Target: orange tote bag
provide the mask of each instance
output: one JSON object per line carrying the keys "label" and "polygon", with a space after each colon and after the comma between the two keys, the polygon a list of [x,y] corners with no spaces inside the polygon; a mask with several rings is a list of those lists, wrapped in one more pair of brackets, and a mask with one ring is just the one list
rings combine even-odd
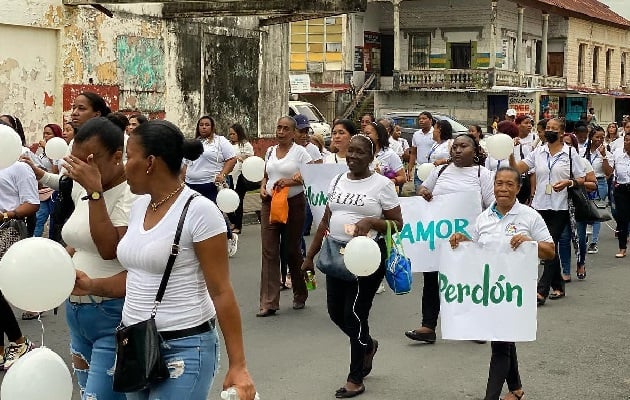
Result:
{"label": "orange tote bag", "polygon": [[274,189],[272,195],[270,214],[270,223],[279,223],[286,224],[288,219],[289,206],[288,205],[288,197],[289,187],[285,187],[280,189]]}

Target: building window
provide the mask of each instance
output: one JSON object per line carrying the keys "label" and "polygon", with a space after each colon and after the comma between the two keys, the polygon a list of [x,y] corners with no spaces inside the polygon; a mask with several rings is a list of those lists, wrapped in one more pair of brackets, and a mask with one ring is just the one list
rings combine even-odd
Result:
{"label": "building window", "polygon": [[599,61],[601,49],[600,47],[596,46],[593,51],[592,70],[593,73],[592,80],[593,83],[598,83],[599,81],[598,77],[599,75]]}
{"label": "building window", "polygon": [[612,59],[614,54],[612,49],[608,49],[606,52],[605,67],[605,73],[606,75],[605,80],[606,88],[610,88],[611,86],[610,78],[611,72],[611,65]]}
{"label": "building window", "polygon": [[580,83],[584,83],[585,81],[585,69],[586,59],[585,61],[586,55],[586,44],[581,44],[579,45],[578,56],[578,82]]}
{"label": "building window", "polygon": [[409,70],[420,69],[428,69],[430,66],[430,59],[431,37],[431,33],[414,33],[409,35]]}

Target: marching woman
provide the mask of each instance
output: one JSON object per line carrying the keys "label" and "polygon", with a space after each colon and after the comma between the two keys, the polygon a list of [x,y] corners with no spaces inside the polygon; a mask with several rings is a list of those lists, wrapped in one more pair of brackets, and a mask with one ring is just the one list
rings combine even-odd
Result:
{"label": "marching woman", "polygon": [[[535,149],[522,160],[518,162],[510,154],[510,166],[516,169],[522,174],[533,169],[536,175],[535,193],[531,205],[534,209],[538,211],[545,221],[554,241],[557,245],[563,232],[570,222],[567,187],[584,184],[585,173],[578,152],[565,144],[561,138],[564,133],[564,122],[559,119],[550,119],[544,133],[546,144]],[[544,261],[544,269],[538,284],[538,304],[543,305],[548,297],[553,300],[565,297],[565,284],[562,278],[562,273],[557,250],[553,259]],[[550,295],[550,287],[554,290]]]}
{"label": "marching woman", "polygon": [[449,161],[450,151],[453,141],[453,132],[451,124],[445,120],[437,120],[433,127],[433,139],[435,143],[432,147],[428,154],[426,162],[428,163],[432,163],[436,166],[447,164]]}
{"label": "marching woman", "polygon": [[346,157],[351,138],[358,133],[357,129],[353,122],[347,119],[341,119],[336,121],[332,131],[331,146],[335,148],[336,152],[328,154],[324,159],[324,163],[337,163],[346,164]]}
{"label": "marching woman", "polygon": [[[218,368],[219,339],[215,323],[215,315],[223,332],[228,355],[228,369],[222,388],[236,387],[240,400],[254,400],[255,388],[247,369],[243,346],[240,312],[229,277],[226,230],[223,216],[214,203],[206,198],[199,196],[191,201],[185,216],[179,248],[162,302],[157,309],[155,323],[163,339],[162,354],[169,367],[171,379],[151,385],[145,390],[127,394],[127,400],[169,399],[190,400],[206,399]],[[183,157],[193,160],[203,152],[198,142],[184,140],[184,136],[176,126],[166,121],[149,121],[139,126],[131,133],[127,146],[128,160],[125,168],[132,193],[143,195],[133,204],[130,214],[128,231],[118,246],[118,254],[121,262],[127,270],[126,295],[122,316],[122,324],[128,326],[147,320],[155,306],[154,300],[167,264],[177,226],[186,204],[195,191],[185,185],[179,174]]]}
{"label": "marching woman", "polygon": [[250,184],[241,173],[243,161],[249,157],[254,155],[254,150],[252,144],[248,141],[243,126],[235,122],[229,129],[229,140],[233,147],[236,154],[237,162],[230,175],[232,180],[232,185],[239,197],[239,207],[232,213],[228,214],[230,221],[234,226],[233,233],[240,234],[242,229],[243,211],[244,198]]}
{"label": "marching woman", "polygon": [[616,214],[618,234],[619,251],[614,257],[621,258],[626,257],[628,234],[628,226],[630,222],[630,134],[626,134],[623,138],[623,147],[616,150],[613,154],[615,185],[614,201],[616,206]]}
{"label": "marching woman", "polygon": [[[233,169],[237,161],[236,154],[233,147],[226,138],[216,133],[216,124],[214,119],[209,116],[203,116],[198,120],[195,135],[195,139],[201,140],[204,148],[203,154],[195,161],[189,160],[185,160],[185,165],[183,169],[186,184],[191,188],[216,203],[216,198],[218,194],[218,187],[224,184],[228,175]],[[231,258],[237,253],[238,235],[231,232],[229,221],[226,220],[228,240],[228,253]]]}
{"label": "marching woman", "polygon": [[[516,170],[509,167],[502,167],[497,171],[494,181],[494,194],[496,202],[479,216],[471,230],[471,239],[460,233],[456,233],[450,237],[451,248],[455,249],[461,242],[469,240],[486,245],[492,245],[498,238],[509,242],[514,251],[525,241],[536,241],[538,246],[538,255],[540,259],[548,260],[554,257],[554,243],[543,219],[535,210],[518,202],[516,198],[521,186],[521,174]],[[507,382],[509,393],[501,400],[523,400],[524,393],[520,378],[515,343],[493,341],[491,345],[492,351],[485,400],[498,400],[505,382]],[[510,226],[517,226],[516,232],[506,228]]]}
{"label": "marching woman", "polygon": [[[325,233],[329,231],[329,236],[336,241],[346,243],[354,237],[365,236],[374,231],[385,233],[387,229],[387,220],[395,222],[399,229],[402,227],[402,213],[395,187],[390,180],[370,170],[370,165],[374,158],[376,146],[368,136],[358,135],[351,139],[347,155],[348,173],[341,174],[332,181],[329,190],[329,202],[302,266],[303,271],[314,271],[314,256],[320,252]],[[350,369],[345,385],[335,392],[335,398],[350,398],[361,394],[366,390],[362,380],[372,371],[372,362],[378,347],[378,342],[370,336],[368,318],[377,289],[384,276],[386,251],[384,242],[382,239],[379,243],[381,250],[381,264],[372,275],[351,280],[344,280],[330,275],[326,275],[327,305],[330,318],[350,339]],[[347,198],[357,198],[362,196],[362,202],[347,202]],[[342,254],[334,254],[341,258]]]}
{"label": "marching woman", "polygon": [[[481,194],[483,210],[488,207],[495,201],[493,190],[493,179],[492,172],[478,164],[480,160],[481,149],[474,136],[467,134],[458,136],[454,141],[451,150],[449,164],[435,168],[420,187],[417,193],[427,201],[431,201],[433,197],[446,194],[466,192],[476,192]],[[413,340],[429,343],[433,343],[437,340],[435,331],[440,310],[438,277],[439,273],[435,272],[423,272],[424,278],[422,297],[422,320],[421,327],[413,330],[406,331],[404,335]]]}
{"label": "marching woman", "polygon": [[372,123],[363,128],[364,134],[368,135],[375,145],[376,152],[374,160],[372,164],[374,171],[389,178],[395,185],[404,184],[406,180],[405,170],[401,159],[393,150],[389,148],[389,137],[386,127],[379,123]]}
{"label": "marching woman", "polygon": [[[117,259],[117,245],[127,230],[128,215],[135,197],[129,190],[122,161],[124,137],[119,127],[105,117],[90,119],[83,123],[74,141],[71,155],[65,157],[66,174],[74,181],[71,194],[71,201],[75,208],[63,227],[62,235],[77,271],[77,278],[73,292],[66,303],[66,317],[70,332],[70,345],[73,367],[83,398],[96,397],[100,399],[115,400],[125,399],[124,394],[114,392],[112,388],[112,376],[108,372],[114,364],[115,352],[115,331],[120,322],[124,300],[127,272]],[[42,184],[58,190],[61,181],[58,175],[48,173],[31,165]]]}
{"label": "marching woman", "polygon": [[[291,117],[283,117],[278,120],[276,130],[277,145],[270,148],[265,157],[265,167],[264,176],[261,182],[260,195],[262,200],[261,209],[261,243],[262,247],[260,301],[257,317],[268,317],[274,315],[279,308],[281,283],[280,270],[280,237],[284,237],[288,268],[292,278],[293,302],[293,309],[300,310],[304,308],[308,295],[304,279],[299,279],[302,275],[300,268],[303,261],[303,257],[300,247],[300,241],[305,218],[305,210],[306,200],[303,189],[303,183],[299,174],[300,165],[310,163],[312,160],[305,148],[294,143],[298,123]],[[270,217],[273,197],[277,191],[288,188],[287,200],[288,214],[286,223],[276,222],[270,223]]]}

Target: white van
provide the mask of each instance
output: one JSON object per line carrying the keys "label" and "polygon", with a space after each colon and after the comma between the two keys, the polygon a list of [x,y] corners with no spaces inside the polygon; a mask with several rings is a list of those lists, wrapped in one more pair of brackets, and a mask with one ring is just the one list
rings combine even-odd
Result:
{"label": "white van", "polygon": [[324,138],[326,145],[329,145],[331,138],[331,128],[319,110],[312,104],[308,102],[296,101],[289,101],[289,116],[294,116],[298,114],[305,115],[309,120],[313,132],[321,134]]}

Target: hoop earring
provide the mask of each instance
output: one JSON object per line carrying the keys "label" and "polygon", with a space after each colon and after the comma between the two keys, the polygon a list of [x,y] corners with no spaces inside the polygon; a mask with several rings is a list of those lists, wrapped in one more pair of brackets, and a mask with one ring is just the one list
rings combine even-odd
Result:
{"label": "hoop earring", "polygon": [[477,164],[479,164],[480,160],[479,156],[477,155],[475,155],[473,159],[473,161]]}

